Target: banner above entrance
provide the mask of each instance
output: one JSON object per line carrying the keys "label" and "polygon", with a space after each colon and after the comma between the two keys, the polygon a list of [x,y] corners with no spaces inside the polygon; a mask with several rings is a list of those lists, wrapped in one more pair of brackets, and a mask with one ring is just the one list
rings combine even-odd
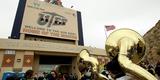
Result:
{"label": "banner above entrance", "polygon": [[77,15],[77,11],[69,9],[55,5],[40,1],[36,0],[25,0],[27,1],[25,7],[25,11],[24,11],[22,23],[20,33],[24,33],[27,34],[43,36],[50,37],[66,39],[74,40],[78,40],[78,26]]}

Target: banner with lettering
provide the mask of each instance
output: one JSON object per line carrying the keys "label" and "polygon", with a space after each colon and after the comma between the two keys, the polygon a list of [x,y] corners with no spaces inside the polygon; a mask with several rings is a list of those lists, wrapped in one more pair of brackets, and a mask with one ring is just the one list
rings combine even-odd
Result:
{"label": "banner with lettering", "polygon": [[21,31],[20,32],[22,33],[34,35],[38,35],[42,36],[58,38],[74,40],[78,40],[78,30],[77,15],[77,11],[70,9],[55,5],[41,1],[37,0],[27,0],[25,7],[24,16],[23,14],[23,19],[21,27]]}

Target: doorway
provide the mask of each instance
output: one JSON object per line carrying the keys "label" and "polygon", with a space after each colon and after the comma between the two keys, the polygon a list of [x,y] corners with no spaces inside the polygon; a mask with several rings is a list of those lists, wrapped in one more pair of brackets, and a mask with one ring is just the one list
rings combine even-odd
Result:
{"label": "doorway", "polygon": [[73,72],[71,71],[72,69],[72,63],[73,57],[69,56],[54,56],[44,55],[40,55],[39,58],[39,67],[38,71],[41,72],[45,72],[49,73],[51,70],[55,70],[59,73],[64,73]]}

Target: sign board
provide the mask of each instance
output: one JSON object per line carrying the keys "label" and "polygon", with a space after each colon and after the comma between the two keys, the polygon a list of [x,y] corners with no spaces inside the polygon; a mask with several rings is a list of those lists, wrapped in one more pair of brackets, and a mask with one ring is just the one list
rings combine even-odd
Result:
{"label": "sign board", "polygon": [[55,5],[41,1],[35,0],[25,0],[27,1],[25,7],[25,9],[22,22],[20,33],[35,35],[50,37],[65,39],[76,40],[78,40],[78,26],[77,15],[77,11],[69,9]]}

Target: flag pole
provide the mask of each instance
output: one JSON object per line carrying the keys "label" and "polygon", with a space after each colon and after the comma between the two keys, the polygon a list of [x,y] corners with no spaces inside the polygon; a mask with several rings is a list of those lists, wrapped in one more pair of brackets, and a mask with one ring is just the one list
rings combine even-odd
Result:
{"label": "flag pole", "polygon": [[[104,30],[106,38],[107,38],[107,31],[105,27]],[[106,26],[107,25],[103,26],[106,27]]]}

